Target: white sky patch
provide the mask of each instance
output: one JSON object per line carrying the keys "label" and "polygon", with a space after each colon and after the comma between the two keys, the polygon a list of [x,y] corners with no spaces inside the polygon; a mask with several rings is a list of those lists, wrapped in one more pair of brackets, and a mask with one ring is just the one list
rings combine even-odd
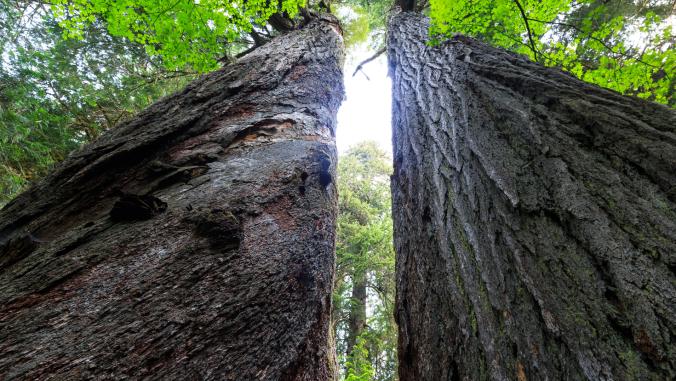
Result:
{"label": "white sky patch", "polygon": [[363,70],[369,79],[360,71],[354,78],[352,74],[359,63],[373,54],[372,50],[365,47],[360,47],[352,50],[344,67],[344,77],[346,97],[338,112],[338,124],[336,136],[339,153],[343,153],[352,146],[360,142],[370,140],[375,141],[380,147],[391,155],[392,150],[391,139],[391,82],[387,74],[387,60],[384,54],[364,66]]}
{"label": "white sky patch", "polygon": [[338,4],[335,11],[337,16],[340,20],[344,20],[349,21],[358,17],[357,13],[351,8],[353,7]]}
{"label": "white sky patch", "polygon": [[[644,47],[654,35],[662,34],[666,28],[671,28],[673,32],[676,28],[676,15],[670,15],[664,19],[658,24],[654,26],[652,32],[650,33],[640,30],[640,28],[645,21],[645,17],[636,18],[629,27],[629,32],[627,37],[627,41],[629,45],[639,49]],[[669,43],[663,49],[673,49],[673,43]]]}

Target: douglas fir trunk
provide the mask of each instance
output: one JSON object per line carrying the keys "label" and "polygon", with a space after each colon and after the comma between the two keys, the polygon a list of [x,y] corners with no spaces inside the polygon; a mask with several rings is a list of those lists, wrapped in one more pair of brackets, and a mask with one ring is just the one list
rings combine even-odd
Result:
{"label": "douglas fir trunk", "polygon": [[425,45],[427,22],[422,16],[401,13],[392,19],[389,35],[389,59],[393,82],[394,170],[392,189],[397,257],[397,310],[401,380],[666,380],[675,378],[676,296],[674,278],[676,257],[676,112],[663,106],[613,93],[580,81],[560,71],[541,67],[525,59],[460,36],[435,48]]}
{"label": "douglas fir trunk", "polygon": [[336,111],[342,99],[342,44],[338,26],[330,19],[314,21],[303,29],[280,37],[225,68],[195,81],[180,93],[164,99],[75,154],[44,179],[4,208],[0,215],[0,379],[111,379],[326,380],[334,377],[328,336],[336,209],[334,128]]}

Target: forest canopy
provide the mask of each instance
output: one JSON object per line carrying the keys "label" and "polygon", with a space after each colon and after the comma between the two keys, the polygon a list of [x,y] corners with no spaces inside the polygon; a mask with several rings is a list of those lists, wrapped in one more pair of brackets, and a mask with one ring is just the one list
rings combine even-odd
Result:
{"label": "forest canopy", "polygon": [[243,34],[252,33],[258,28],[261,32],[274,14],[284,14],[288,19],[293,20],[305,4],[305,0],[286,0],[278,2],[265,0],[128,0],[121,1],[98,0],[55,0],[52,7],[55,15],[64,29],[66,38],[80,38],[86,27],[98,19],[106,23],[109,33],[114,36],[127,38],[131,42],[143,45],[149,55],[160,55],[169,69],[182,68],[189,65],[200,72],[216,69],[218,60],[223,54],[226,44],[235,43]]}
{"label": "forest canopy", "polygon": [[498,1],[486,0],[430,0],[430,14],[433,21],[431,34],[447,36],[453,33],[460,33],[478,37],[495,45],[526,55],[536,61],[548,66],[559,67],[586,81],[627,94],[674,106],[673,94],[674,88],[673,76],[676,71],[676,52],[673,47],[674,41],[673,27],[676,20],[673,14],[675,2],[656,0],[637,1],[627,0],[595,1],[591,0],[574,1],[564,0],[502,0]]}
{"label": "forest canopy", "polygon": [[[433,21],[430,33],[439,39],[454,33],[461,33],[480,38],[493,44],[524,54],[545,65],[560,67],[586,81],[624,93],[672,105],[673,77],[676,59],[673,45],[674,1],[656,0],[635,1],[629,0],[597,1],[543,0],[431,0],[414,3],[412,7],[428,12]],[[57,0],[52,8],[67,37],[81,38],[86,26],[98,19],[106,23],[110,34],[143,45],[150,56],[160,55],[168,69],[184,68],[187,64],[197,71],[214,70],[227,45],[240,42],[243,35],[252,34],[254,43],[259,43],[264,37],[294,26],[294,21],[304,9],[329,10],[329,2],[309,2],[305,0],[263,1],[240,0],[234,1],[212,0],[132,0],[120,1],[98,0]],[[336,6],[351,7],[359,16],[347,20],[347,30],[365,38],[365,31],[377,24],[383,25],[388,12],[383,11],[396,5],[388,1],[347,0],[336,2]],[[399,5],[410,7],[412,2],[399,1]]]}

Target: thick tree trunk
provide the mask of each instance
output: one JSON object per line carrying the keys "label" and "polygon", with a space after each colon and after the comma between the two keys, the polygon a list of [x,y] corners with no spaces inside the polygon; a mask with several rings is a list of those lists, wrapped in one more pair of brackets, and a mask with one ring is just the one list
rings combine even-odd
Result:
{"label": "thick tree trunk", "polygon": [[334,128],[336,111],[342,99],[342,44],[336,24],[318,19],[301,30],[282,36],[233,64],[193,82],[184,91],[159,102],[67,159],[49,176],[4,208],[0,215],[0,379],[113,379],[324,380],[334,378],[333,354],[328,348],[330,301],[334,259],[334,229],[336,209]]}
{"label": "thick tree trunk", "polygon": [[676,332],[676,295],[674,277],[676,253],[676,112],[663,106],[619,95],[584,83],[560,71],[541,67],[523,58],[460,36],[435,48],[425,45],[427,21],[421,16],[401,13],[392,19],[389,35],[389,57],[394,90],[393,108],[394,148],[393,204],[397,258],[397,308],[401,380],[663,380],[676,378],[674,339]]}

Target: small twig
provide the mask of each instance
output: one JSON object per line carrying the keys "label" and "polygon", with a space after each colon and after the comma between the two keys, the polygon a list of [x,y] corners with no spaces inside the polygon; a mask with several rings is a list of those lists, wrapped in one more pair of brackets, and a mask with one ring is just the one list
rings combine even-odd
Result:
{"label": "small twig", "polygon": [[[504,31],[496,30],[496,32],[516,43],[524,46],[529,48],[529,45],[518,39],[508,34]],[[557,63],[561,68],[569,71],[570,69],[566,67],[561,61],[554,59],[541,52],[540,56]],[[589,70],[593,70],[597,68],[591,66],[584,61],[579,61],[582,66]]]}
{"label": "small twig", "polygon": [[527,17],[523,8],[518,0],[513,0],[519,9],[526,27],[527,32],[531,47],[532,52],[533,51],[534,59],[537,63],[537,52],[535,44],[528,21],[529,20]]}
{"label": "small twig", "polygon": [[[386,49],[384,46],[383,48],[379,49],[375,54],[363,61],[357,66],[353,74],[353,78],[360,70],[363,72],[362,67],[366,64],[374,60],[380,56],[381,54],[385,53]],[[368,76],[364,73],[364,74],[368,80]]]}

